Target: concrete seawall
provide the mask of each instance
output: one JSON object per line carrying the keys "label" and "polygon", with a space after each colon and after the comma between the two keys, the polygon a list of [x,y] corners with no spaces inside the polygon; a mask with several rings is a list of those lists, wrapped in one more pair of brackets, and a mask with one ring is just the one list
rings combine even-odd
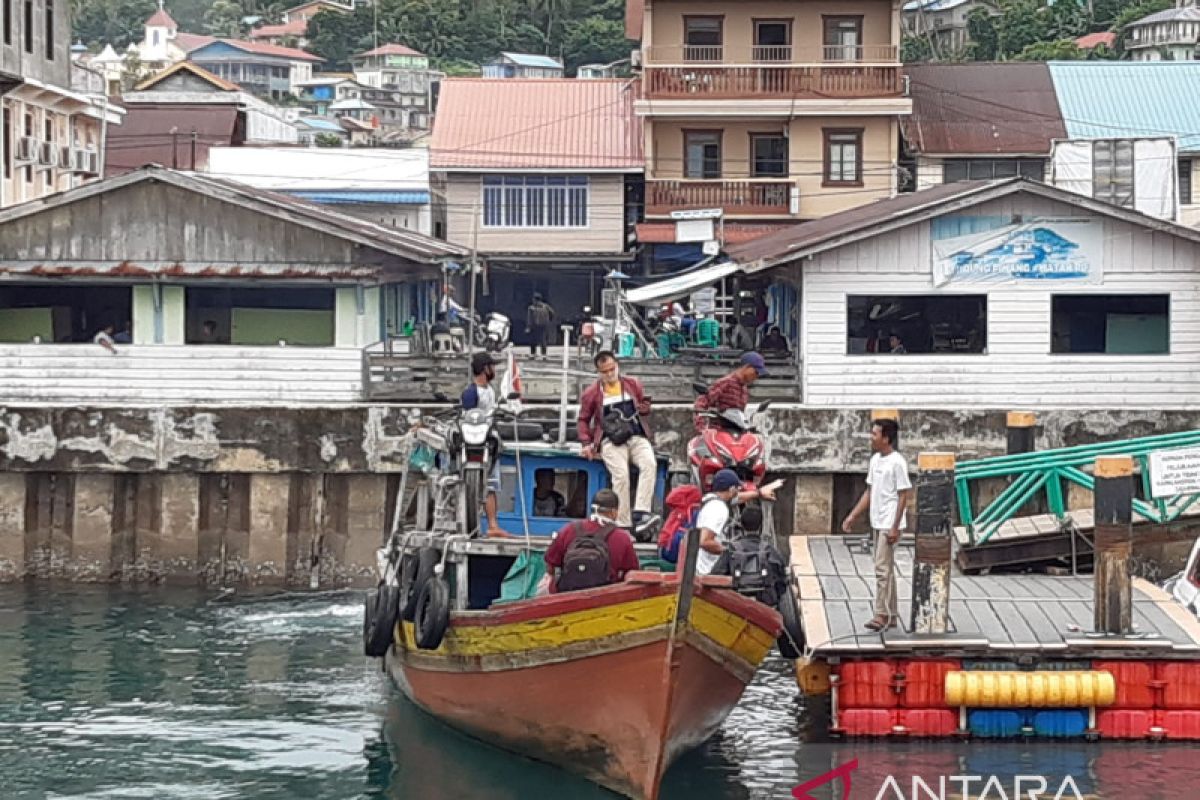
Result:
{"label": "concrete seawall", "polygon": [[[399,406],[357,405],[329,407],[0,407],[0,581],[30,576],[82,580],[153,580],[223,584],[260,583],[310,585],[314,571],[321,587],[370,582],[375,552],[390,517],[403,468],[402,437],[408,412]],[[860,488],[867,457],[868,409],[827,410],[773,407],[762,427],[768,438],[771,469],[794,477],[781,499],[781,526],[794,532],[829,533]],[[922,450],[947,450],[966,460],[1005,452],[1005,408],[992,411],[902,410],[901,447],[912,456]],[[1038,413],[1038,450],[1200,427],[1200,412],[1146,411],[1076,412],[1063,410]],[[656,410],[659,449],[669,454],[676,469],[684,467],[691,412],[683,406]]]}

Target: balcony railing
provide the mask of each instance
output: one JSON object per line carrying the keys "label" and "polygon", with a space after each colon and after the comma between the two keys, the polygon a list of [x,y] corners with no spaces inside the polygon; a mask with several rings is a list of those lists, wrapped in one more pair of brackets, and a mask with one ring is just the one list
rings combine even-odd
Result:
{"label": "balcony railing", "polygon": [[679,179],[675,180],[648,180],[646,186],[646,213],[652,215],[664,215],[676,210],[721,208],[728,215],[785,215],[790,214],[792,181],[785,178],[770,179],[714,180]]}
{"label": "balcony railing", "polygon": [[717,46],[682,46],[650,48],[644,69],[646,96],[652,99],[739,99],[748,97],[802,99],[835,98],[863,98],[900,96],[904,90],[896,46],[888,45],[874,46],[841,46],[814,48],[783,46],[736,48]]}

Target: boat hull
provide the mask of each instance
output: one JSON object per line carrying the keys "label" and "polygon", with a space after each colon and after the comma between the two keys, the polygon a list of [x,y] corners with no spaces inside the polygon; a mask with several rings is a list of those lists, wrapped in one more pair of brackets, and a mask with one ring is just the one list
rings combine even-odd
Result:
{"label": "boat hull", "polygon": [[654,800],[663,773],[680,754],[710,738],[731,711],[780,631],[777,612],[711,583],[698,586],[687,621],[675,625],[678,583],[670,576],[635,573],[632,581],[616,586],[512,604],[495,611],[454,614],[446,639],[437,651],[418,651],[413,645],[411,626],[397,627],[397,640],[388,659],[389,672],[402,691],[419,706],[449,724],[493,745],[559,766],[633,799]]}

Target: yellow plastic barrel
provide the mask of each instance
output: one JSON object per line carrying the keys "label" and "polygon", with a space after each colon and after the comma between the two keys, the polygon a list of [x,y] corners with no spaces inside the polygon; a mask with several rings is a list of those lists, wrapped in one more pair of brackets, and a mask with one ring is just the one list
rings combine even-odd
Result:
{"label": "yellow plastic barrel", "polygon": [[944,686],[947,705],[983,708],[1010,708],[1019,707],[1048,708],[1108,706],[1115,702],[1116,687],[1112,673],[1101,671],[955,671],[946,674]]}

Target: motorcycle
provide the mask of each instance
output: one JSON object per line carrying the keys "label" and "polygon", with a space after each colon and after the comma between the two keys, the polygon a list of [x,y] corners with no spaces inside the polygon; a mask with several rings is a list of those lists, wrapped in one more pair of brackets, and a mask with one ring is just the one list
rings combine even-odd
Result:
{"label": "motorcycle", "polygon": [[[705,492],[709,491],[713,477],[717,471],[727,468],[736,472],[746,488],[751,489],[760,484],[766,472],[764,456],[764,443],[753,423],[754,418],[770,406],[770,400],[758,404],[750,414],[741,409],[729,409],[721,412],[707,411],[701,413],[711,424],[688,443],[688,457],[693,480]],[[698,396],[707,393],[707,386],[697,383],[692,385]]]}
{"label": "motorcycle", "polygon": [[592,315],[592,310],[590,306],[583,306],[584,319],[580,324],[580,328],[578,341],[581,352],[586,352],[590,357],[604,349],[605,322],[601,317]]}
{"label": "motorcycle", "polygon": [[463,315],[449,325],[449,332],[455,344],[455,352],[466,352],[467,332],[469,326],[473,332],[473,344],[490,352],[501,352],[510,343],[511,329],[511,320],[505,315],[494,311],[489,313],[482,320],[478,314],[474,315],[472,325],[468,326],[467,317]]}

